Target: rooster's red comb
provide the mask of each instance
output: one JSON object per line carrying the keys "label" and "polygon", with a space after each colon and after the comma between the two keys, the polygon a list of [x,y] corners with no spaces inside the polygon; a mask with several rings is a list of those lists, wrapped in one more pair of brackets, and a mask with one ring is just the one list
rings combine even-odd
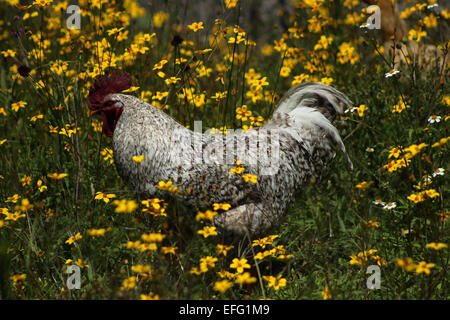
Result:
{"label": "rooster's red comb", "polygon": [[88,97],[88,106],[91,110],[98,111],[104,103],[104,98],[109,94],[118,93],[131,87],[131,78],[129,74],[125,72],[117,71],[112,72],[104,75],[98,76],[95,80],[94,85],[90,89]]}

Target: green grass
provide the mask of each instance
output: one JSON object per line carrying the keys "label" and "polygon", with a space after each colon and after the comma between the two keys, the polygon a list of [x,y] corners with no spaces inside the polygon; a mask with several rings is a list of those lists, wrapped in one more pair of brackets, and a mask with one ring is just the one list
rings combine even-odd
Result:
{"label": "green grass", "polygon": [[[194,22],[195,6],[169,1],[167,6],[149,5],[146,12],[135,9],[134,1],[104,4],[101,9],[80,1],[83,11],[81,31],[70,33],[66,27],[65,2],[21,10],[2,0],[0,4],[0,41],[0,129],[0,278],[0,298],[5,299],[138,299],[151,293],[162,299],[323,299],[322,293],[328,286],[333,299],[449,299],[449,227],[448,223],[449,143],[442,139],[449,136],[448,124],[449,106],[448,66],[405,64],[397,68],[401,74],[388,78],[384,75],[392,69],[390,59],[374,52],[381,47],[377,30],[366,33],[358,28],[366,19],[352,1],[325,1],[317,12],[309,8],[293,8],[292,12],[270,12],[269,22],[263,25],[251,20],[248,13],[254,1],[239,1],[235,8],[221,7],[216,18],[203,21],[205,28],[194,32],[186,27]],[[236,119],[236,108],[245,104],[254,115],[269,120],[277,100],[300,74],[309,76],[309,80],[329,82],[352,100],[355,107],[366,105],[364,114],[346,113],[344,122],[337,124],[355,168],[348,171],[345,159],[339,152],[325,177],[301,190],[286,219],[270,234],[279,236],[264,248],[250,245],[248,239],[233,242],[234,247],[225,256],[217,254],[217,245],[225,242],[220,236],[203,237],[196,232],[210,223],[195,220],[197,212],[188,209],[173,199],[164,199],[165,216],[143,212],[142,198],[124,185],[105,151],[112,148],[111,140],[93,127],[102,121],[88,113],[86,97],[99,65],[102,70],[112,67],[130,72],[138,89],[133,93],[160,107],[182,124],[192,127],[195,120],[203,120],[203,128],[238,128],[252,124]],[[230,265],[235,258],[247,258],[252,284],[240,284],[229,278],[233,286],[224,292],[215,290],[215,284],[222,279],[218,272],[236,272]],[[438,15],[438,26],[423,27],[427,34],[420,43],[441,46],[447,55],[448,41],[440,27],[448,24],[447,14]],[[126,247],[126,242],[140,240],[142,234],[161,233],[166,237],[151,250],[143,251]],[[66,288],[67,266],[78,262],[81,266],[81,290]],[[381,264],[381,289],[367,290],[367,266]],[[412,154],[408,165],[389,172],[386,165],[407,155],[407,147],[427,144]],[[250,83],[247,77],[252,69],[267,81],[252,100]],[[116,199],[134,201],[140,206],[131,213],[117,213]],[[237,24],[247,33],[243,37],[255,43],[227,43]],[[215,266],[197,275],[191,272],[207,256],[216,257]],[[411,26],[418,27],[431,12],[423,9],[407,19]],[[420,191],[414,187],[439,168],[444,169],[443,175],[436,175]],[[322,34],[333,39],[326,49],[314,48]],[[398,265],[398,260],[410,257],[414,264],[409,271]],[[433,189],[417,203],[408,199],[409,195]],[[285,278],[285,286],[270,286],[269,276]],[[107,203],[95,198],[97,192],[117,195]],[[397,204],[388,210],[373,203],[376,199]],[[150,276],[131,268],[138,265],[151,266]],[[372,249],[378,250],[357,261],[350,257]],[[423,261],[434,264],[426,274],[417,265]],[[114,27],[124,27],[125,35],[106,33]],[[90,229],[105,229],[104,236],[89,236]],[[445,248],[435,250],[426,245],[433,242],[447,244]],[[402,146],[399,158],[389,157],[391,149]],[[53,173],[67,173],[66,177],[56,181],[48,176]],[[402,101],[409,107],[398,113],[391,112]],[[57,59],[66,63],[62,73],[53,65]],[[137,35],[152,34],[137,47]],[[347,43],[355,50],[342,54],[342,43]],[[295,29],[285,32],[284,28],[298,27],[303,35],[297,38]],[[163,59],[168,60],[161,70],[152,67]],[[20,100],[28,103],[17,111],[12,108]],[[170,77],[180,78],[175,84],[166,84],[164,80]],[[61,128],[78,128],[73,134],[64,134]],[[175,254],[163,252],[162,247],[176,247]],[[431,115],[441,116],[440,122],[428,123]],[[78,233],[83,237],[70,244],[67,240]],[[372,182],[366,189],[355,187],[363,181]],[[356,21],[345,22],[352,12],[359,16]],[[266,250],[272,250],[263,260],[255,259]],[[167,92],[167,96],[157,101],[157,92]],[[222,92],[228,93],[223,99],[211,98]],[[173,46],[175,35],[185,41]],[[21,31],[21,37],[14,37],[9,31]],[[130,56],[125,53],[138,49],[143,51]],[[168,14],[162,24],[160,10]],[[165,72],[165,79],[157,75],[158,70]],[[194,96],[179,94],[195,90]],[[7,50],[14,50],[15,57],[8,56]],[[43,53],[36,56],[31,52],[41,49]],[[274,26],[278,18],[284,25]],[[102,41],[110,44],[102,50]],[[187,60],[177,65],[179,57]],[[49,126],[59,127],[52,133]],[[371,227],[367,221],[379,224]]]}

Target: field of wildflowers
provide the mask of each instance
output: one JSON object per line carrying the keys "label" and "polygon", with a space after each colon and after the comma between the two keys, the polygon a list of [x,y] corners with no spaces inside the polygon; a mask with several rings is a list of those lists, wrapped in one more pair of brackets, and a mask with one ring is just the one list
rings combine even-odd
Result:
{"label": "field of wildflowers", "polygon": [[[366,28],[366,5],[356,0],[293,0],[284,6],[271,0],[272,9],[258,11],[261,1],[232,0],[216,1],[208,14],[193,1],[104,1],[0,0],[0,299],[448,299],[450,295],[449,258],[449,145],[450,92],[447,80],[449,62],[420,64],[409,59],[395,66],[382,45],[379,31]],[[312,80],[335,86],[355,103],[345,114],[345,126],[338,127],[355,167],[353,171],[346,170],[345,159],[338,154],[324,180],[315,181],[298,196],[282,226],[265,237],[227,244],[209,223],[216,214],[229,209],[229,204],[218,204],[204,212],[192,212],[173,200],[159,198],[145,199],[127,189],[116,172],[112,155],[111,139],[102,134],[101,119],[90,113],[85,100],[95,77],[111,67],[131,73],[135,86],[127,91],[163,110],[189,128],[196,119],[223,135],[228,129],[261,126],[269,119],[279,97],[292,86]],[[448,26],[450,11],[429,1],[404,0],[400,15],[411,25],[407,41],[438,47],[444,57],[449,51]],[[379,267],[380,288],[371,290],[366,286],[371,264]],[[68,289],[69,266],[79,266],[80,289]],[[77,25],[77,11],[66,12],[70,4],[79,5],[79,28],[68,28],[68,22]],[[169,189],[174,187],[163,182],[158,187]]]}

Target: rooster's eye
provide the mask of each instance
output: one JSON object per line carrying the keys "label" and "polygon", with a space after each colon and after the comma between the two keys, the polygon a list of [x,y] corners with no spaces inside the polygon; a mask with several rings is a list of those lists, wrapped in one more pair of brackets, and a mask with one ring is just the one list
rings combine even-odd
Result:
{"label": "rooster's eye", "polygon": [[103,107],[108,107],[112,106],[115,102],[116,101],[109,100],[105,102],[104,101]]}

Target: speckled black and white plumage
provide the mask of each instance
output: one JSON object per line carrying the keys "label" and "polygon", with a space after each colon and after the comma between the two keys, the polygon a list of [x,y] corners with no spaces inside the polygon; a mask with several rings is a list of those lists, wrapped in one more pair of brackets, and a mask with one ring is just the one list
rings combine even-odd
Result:
{"label": "speckled black and white plumage", "polygon": [[[319,179],[329,163],[335,156],[335,148],[340,148],[345,154],[345,148],[337,131],[332,124],[337,114],[342,114],[345,106],[351,105],[351,101],[343,94],[328,86],[316,83],[306,83],[290,89],[281,100],[270,121],[262,127],[228,135],[206,134],[192,131],[180,125],[161,110],[133,96],[121,94],[110,94],[104,99],[113,101],[119,106],[123,106],[123,111],[114,130],[113,141],[114,159],[119,174],[132,189],[149,197],[161,197],[165,194],[155,186],[161,181],[171,181],[180,189],[176,196],[189,205],[200,209],[211,208],[213,203],[231,203],[231,209],[216,216],[213,223],[220,231],[242,234],[248,233],[261,235],[270,228],[279,224],[294,196],[294,193],[309,183],[311,178]],[[241,160],[246,172],[258,176],[258,183],[245,182],[240,175],[228,172],[230,168],[236,168],[235,160]],[[254,148],[253,138],[258,138],[258,146],[266,140],[269,144],[269,157],[264,157],[273,162],[263,163],[260,149]],[[144,155],[145,159],[139,164],[131,160],[134,155]],[[225,150],[222,159],[220,150]]]}

